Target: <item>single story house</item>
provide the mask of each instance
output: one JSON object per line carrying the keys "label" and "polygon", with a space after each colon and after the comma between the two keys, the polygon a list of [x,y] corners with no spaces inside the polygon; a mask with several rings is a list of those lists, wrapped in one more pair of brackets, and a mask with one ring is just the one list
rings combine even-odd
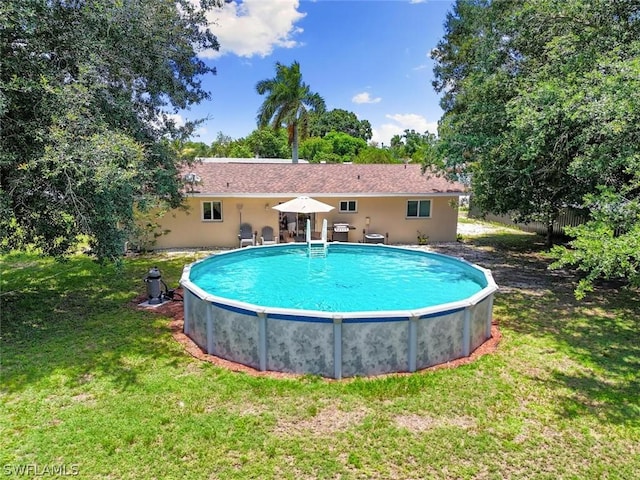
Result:
{"label": "single story house", "polygon": [[[351,164],[265,163],[251,159],[224,162],[203,160],[183,173],[186,184],[186,210],[179,209],[168,212],[160,220],[160,229],[168,233],[157,238],[155,248],[239,247],[240,224],[250,224],[259,245],[263,227],[271,227],[279,241],[292,241],[300,238],[310,217],[313,232],[321,230],[323,218],[329,222],[328,239],[333,240],[333,225],[348,224],[350,230],[339,239],[351,242],[361,242],[378,234],[383,235],[387,244],[416,244],[420,235],[431,241],[455,241],[457,228],[457,204],[459,197],[466,194],[464,185],[428,173],[422,174],[420,164]],[[299,196],[307,196],[335,207],[327,213],[295,214],[293,218],[298,236],[292,238],[287,229],[287,224],[292,221],[291,214],[282,213],[272,207]]]}

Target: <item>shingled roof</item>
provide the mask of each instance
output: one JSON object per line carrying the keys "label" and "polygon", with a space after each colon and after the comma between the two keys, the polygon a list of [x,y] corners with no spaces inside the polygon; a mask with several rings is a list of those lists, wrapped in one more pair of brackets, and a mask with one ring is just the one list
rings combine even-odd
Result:
{"label": "shingled roof", "polygon": [[313,196],[381,196],[412,195],[460,195],[466,192],[463,184],[452,182],[429,173],[422,174],[420,164],[276,164],[252,162],[242,163],[221,163],[203,162],[184,172],[186,174],[192,172],[198,175],[201,181],[196,187],[196,194],[204,195],[245,196],[294,196],[303,194]]}

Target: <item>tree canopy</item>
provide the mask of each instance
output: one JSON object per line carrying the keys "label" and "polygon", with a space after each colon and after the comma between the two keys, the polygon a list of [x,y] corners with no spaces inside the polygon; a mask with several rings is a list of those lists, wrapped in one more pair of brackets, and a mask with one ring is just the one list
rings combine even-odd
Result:
{"label": "tree canopy", "polygon": [[335,109],[322,113],[309,115],[309,135],[316,137],[323,137],[330,132],[340,132],[367,141],[371,140],[372,134],[372,128],[369,120],[359,120],[355,113],[340,109]]}
{"label": "tree canopy", "polygon": [[286,132],[282,129],[276,130],[269,128],[262,128],[253,131],[250,135],[246,137],[246,142],[251,149],[254,155],[263,158],[287,158],[290,154],[290,150],[288,144],[288,140]]}
{"label": "tree canopy", "polygon": [[259,81],[256,86],[258,94],[267,96],[259,109],[257,120],[260,128],[270,125],[276,129],[286,126],[289,133],[289,141],[292,146],[292,155],[293,163],[298,163],[298,152],[300,129],[305,137],[308,130],[308,118],[310,112],[323,113],[326,109],[324,99],[318,94],[311,91],[309,85],[303,82],[299,63],[294,61],[290,67],[277,62],[275,78]]}
{"label": "tree canopy", "polygon": [[404,161],[413,161],[419,163],[424,163],[434,155],[436,136],[428,132],[421,134],[411,129],[405,129],[402,135],[396,134],[391,139],[390,146],[390,150],[393,156],[398,159]]}
{"label": "tree canopy", "polygon": [[367,147],[359,151],[358,155],[354,158],[353,163],[368,164],[387,164],[400,163],[393,155],[389,149],[378,148],[373,146],[367,146]]}
{"label": "tree canopy", "polygon": [[181,202],[178,154],[172,146],[172,140],[188,137],[194,127],[193,122],[179,128],[168,114],[206,99],[210,95],[201,86],[201,76],[216,72],[197,57],[198,50],[219,48],[216,39],[208,29],[204,10],[222,3],[217,0],[159,2],[148,0],[97,0],[75,1],[51,0],[4,0],[0,6],[0,57],[2,61],[0,72],[0,229],[3,249],[32,244],[53,255],[64,255],[82,233],[90,237],[92,251],[101,259],[118,257],[133,223],[134,206],[143,207],[159,200],[175,207]]}
{"label": "tree canopy", "polygon": [[569,249],[559,248],[554,250],[559,266],[573,264],[588,272],[578,291],[583,293],[598,278],[625,278],[638,284],[640,280],[637,232],[639,222],[640,93],[640,5],[636,2],[600,0],[490,1],[458,0],[446,21],[444,37],[432,54],[436,62],[434,87],[444,95],[441,104],[445,112],[440,124],[438,148],[441,165],[451,176],[470,175],[475,202],[484,210],[512,214],[520,220],[541,220],[550,224],[563,206],[584,205],[591,213],[591,219],[586,225],[569,231],[575,238]]}

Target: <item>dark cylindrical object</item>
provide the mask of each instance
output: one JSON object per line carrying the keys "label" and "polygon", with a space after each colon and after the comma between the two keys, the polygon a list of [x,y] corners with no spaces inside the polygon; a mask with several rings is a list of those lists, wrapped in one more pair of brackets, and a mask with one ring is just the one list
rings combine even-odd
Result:
{"label": "dark cylindrical object", "polygon": [[161,275],[159,269],[156,267],[152,267],[147,274],[144,280],[147,285],[148,304],[158,304],[162,303],[162,288]]}

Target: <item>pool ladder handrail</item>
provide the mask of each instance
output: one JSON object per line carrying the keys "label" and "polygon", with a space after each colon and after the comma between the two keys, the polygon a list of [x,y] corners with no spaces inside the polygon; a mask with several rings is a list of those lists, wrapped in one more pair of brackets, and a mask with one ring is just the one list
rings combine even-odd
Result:
{"label": "pool ladder handrail", "polygon": [[311,237],[310,219],[307,219],[306,224],[306,239],[308,250],[308,257],[326,257],[328,248],[327,243],[327,219],[323,219],[322,229],[321,234],[321,240],[312,240]]}

